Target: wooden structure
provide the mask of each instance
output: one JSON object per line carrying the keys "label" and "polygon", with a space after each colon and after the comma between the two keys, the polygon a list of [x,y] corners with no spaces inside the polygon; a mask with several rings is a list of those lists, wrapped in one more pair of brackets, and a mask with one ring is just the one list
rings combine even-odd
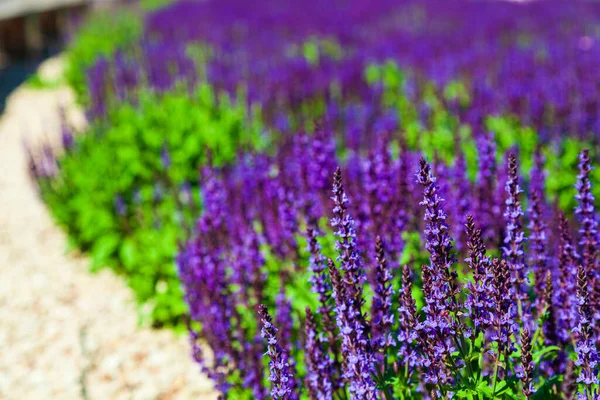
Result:
{"label": "wooden structure", "polygon": [[60,39],[66,32],[68,16],[73,13],[78,13],[82,11],[88,6],[89,0],[0,0],[0,53],[14,57],[25,57],[30,54],[34,54],[47,46],[48,43]]}

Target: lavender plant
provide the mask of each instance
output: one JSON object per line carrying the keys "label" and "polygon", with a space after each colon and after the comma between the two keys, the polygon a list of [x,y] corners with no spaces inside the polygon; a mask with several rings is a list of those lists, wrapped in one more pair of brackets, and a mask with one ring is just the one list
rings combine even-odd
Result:
{"label": "lavender plant", "polygon": [[[208,340],[215,354],[227,353],[228,366],[203,364],[208,371],[229,371],[219,378],[229,385],[222,395],[237,398],[272,391],[273,395],[315,399],[335,398],[370,399],[524,398],[528,399],[595,398],[598,390],[597,335],[593,319],[596,308],[589,291],[589,274],[576,247],[595,246],[584,240],[577,246],[571,237],[575,224],[548,203],[534,184],[526,214],[520,206],[522,192],[516,155],[507,156],[505,225],[499,237],[486,237],[470,213],[461,221],[466,242],[457,252],[445,208],[455,199],[442,198],[439,184],[430,164],[423,157],[418,162],[406,151],[398,156],[418,166],[413,188],[421,187],[422,198],[416,201],[424,211],[407,222],[421,230],[425,255],[412,254],[408,259],[396,258],[390,262],[383,238],[375,238],[375,256],[360,247],[359,235],[371,233],[370,218],[380,216],[350,201],[361,185],[341,178],[371,179],[364,175],[354,173],[350,164],[336,170],[332,180],[331,212],[315,219],[315,210],[326,210],[327,199],[312,190],[310,199],[320,204],[295,213],[293,229],[285,220],[287,213],[279,213],[276,221],[252,210],[287,200],[266,192],[245,177],[249,167],[258,182],[269,176],[284,185],[295,170],[290,158],[274,157],[273,164],[284,165],[273,178],[258,156],[249,158],[243,168],[222,171],[217,179],[224,193],[208,220],[224,212],[237,223],[206,230],[186,246],[178,261],[191,310],[228,307],[236,313],[256,304],[268,304],[278,311],[278,331],[262,332],[270,349],[271,373],[259,366],[265,344],[257,340],[256,318],[240,315],[226,317],[226,335],[233,334],[233,343]],[[227,294],[238,285],[226,284],[238,274],[247,273],[228,255],[242,236],[250,235],[258,240],[263,253],[273,245],[288,246],[280,241],[271,244],[268,230],[283,231],[292,229],[300,247],[307,243],[307,252],[280,253],[278,264],[294,253],[295,272],[274,275],[267,265],[253,264],[252,271],[260,271],[239,296]],[[210,242],[222,253],[211,252],[223,263],[220,271],[230,305],[218,305],[217,299],[207,301],[199,308],[194,293],[205,293],[200,275],[207,266],[190,254]],[[290,190],[296,203],[302,203],[309,181],[301,177]],[[559,224],[554,235],[548,235],[554,225],[542,223],[542,208],[558,215]],[[580,199],[590,190],[585,175],[589,169],[584,151],[581,179],[587,184],[577,184]],[[192,317],[211,332],[214,328],[214,319],[192,313]],[[233,207],[238,201],[234,193],[244,193],[244,207]],[[556,237],[560,244],[554,248],[548,245],[549,237]],[[502,248],[487,247],[487,243],[504,243]],[[248,356],[253,358],[253,369],[246,368]],[[467,182],[477,197],[476,183]],[[384,178],[374,186],[390,185]],[[191,336],[195,341],[199,333],[192,328]],[[393,200],[382,207],[397,207]],[[365,213],[356,220],[350,215]],[[307,286],[297,280],[306,278]],[[399,261],[401,268],[391,267]]]}

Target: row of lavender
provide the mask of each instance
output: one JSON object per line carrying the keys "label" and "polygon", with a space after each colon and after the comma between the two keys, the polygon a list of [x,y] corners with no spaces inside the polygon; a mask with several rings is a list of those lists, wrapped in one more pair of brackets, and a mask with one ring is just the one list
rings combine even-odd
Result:
{"label": "row of lavender", "polygon": [[[226,397],[293,399],[308,395],[311,399],[348,398],[534,398],[571,398],[575,392],[587,399],[598,397],[597,349],[600,287],[596,214],[589,176],[591,166],[587,150],[580,155],[577,202],[578,229],[575,242],[567,216],[543,200],[544,173],[539,159],[527,182],[528,213],[524,219],[522,187],[514,153],[498,165],[493,143],[484,135],[479,142],[479,171],[474,182],[467,178],[462,156],[452,168],[437,162],[433,168],[416,154],[403,149],[395,156],[384,139],[365,157],[353,153],[344,160],[336,157],[332,134],[320,129],[315,136],[297,135],[274,156],[249,155],[231,168],[204,171],[204,214],[197,223],[196,236],[179,255],[178,262],[192,320],[200,323],[201,333],[191,325],[195,357]],[[410,248],[408,232],[418,231],[429,260]],[[261,334],[268,344],[270,375],[265,379]],[[213,361],[206,358],[197,341],[201,336],[215,353]],[[258,318],[247,313],[260,305],[261,330]],[[267,313],[266,306],[274,312],[274,322]]]}
{"label": "row of lavender", "polygon": [[[534,126],[544,140],[559,138],[565,133],[595,142],[599,124],[598,83],[597,21],[600,17],[600,6],[588,1],[560,2],[546,1],[524,4],[429,0],[398,3],[390,0],[341,2],[304,1],[301,8],[294,2],[263,0],[257,4],[234,0],[218,2],[183,1],[149,16],[140,49],[132,54],[118,54],[112,61],[104,60],[90,71],[91,116],[104,115],[116,92],[118,98],[135,97],[140,85],[165,90],[179,83],[193,84],[206,79],[218,89],[236,95],[243,86],[248,104],[259,104],[268,120],[286,119],[308,100],[323,99],[328,108],[339,108],[341,103],[354,102],[361,112],[377,116],[385,113],[380,104],[371,103],[372,91],[364,84],[364,71],[369,65],[391,60],[411,73],[413,78],[406,89],[410,100],[423,100],[423,82],[433,82],[440,92],[456,79],[466,87],[467,97],[447,105],[478,133],[487,115],[494,114],[516,114],[524,124]],[[201,74],[197,71],[198,52],[190,51],[190,43],[204,46]],[[426,101],[420,101],[417,112],[425,122],[432,106]]]}

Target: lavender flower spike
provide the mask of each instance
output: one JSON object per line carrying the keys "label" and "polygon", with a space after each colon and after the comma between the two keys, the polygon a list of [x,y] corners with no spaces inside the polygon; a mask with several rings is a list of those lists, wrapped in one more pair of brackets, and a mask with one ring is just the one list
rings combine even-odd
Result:
{"label": "lavender flower spike", "polygon": [[515,322],[513,309],[514,305],[514,300],[511,293],[510,270],[505,259],[501,260],[497,259],[492,260],[493,282],[493,296],[495,304],[495,311],[493,315],[493,324],[495,331],[490,338],[498,344],[497,362],[499,360],[500,354],[505,353],[507,354],[514,351],[514,344],[511,337],[518,329],[518,324]]}
{"label": "lavender flower spike", "polygon": [[504,215],[506,222],[506,228],[503,251],[511,270],[511,280],[518,303],[518,313],[522,319],[526,305],[526,290],[525,286],[526,276],[526,267],[524,259],[524,252],[523,247],[525,238],[521,220],[523,215],[520,200],[520,195],[522,191],[519,185],[518,171],[516,155],[511,153],[508,159],[508,174],[505,189],[508,194]]}
{"label": "lavender flower spike", "polygon": [[307,371],[307,375],[305,379],[306,386],[309,393],[309,397],[314,400],[328,400],[332,398],[332,361],[328,354],[324,352],[320,342],[317,337],[317,328],[314,316],[307,306],[306,311],[305,333],[306,335],[305,354]]}
{"label": "lavender flower spike", "polygon": [[585,386],[584,393],[584,398],[586,398],[590,386],[599,384],[597,366],[599,360],[596,346],[592,339],[592,328],[591,330],[592,319],[590,307],[590,302],[588,290],[588,281],[587,274],[583,266],[579,266],[578,275],[578,288],[577,286],[579,320],[578,325],[574,330],[580,336],[575,348],[578,357],[575,365],[581,368],[577,382],[581,383]]}
{"label": "lavender flower spike", "polygon": [[464,260],[472,271],[473,277],[473,281],[467,282],[467,297],[465,301],[465,307],[474,326],[474,332],[467,331],[467,333],[477,336],[479,332],[484,331],[490,326],[493,320],[493,314],[495,305],[493,299],[493,282],[494,278],[491,269],[491,262],[488,256],[486,256],[486,248],[483,241],[482,232],[480,229],[476,229],[473,216],[467,214],[465,228],[467,240],[466,245],[468,252],[468,257]]}
{"label": "lavender flower spike", "polygon": [[592,193],[592,188],[590,180],[590,173],[592,169],[590,164],[589,151],[585,149],[580,153],[579,173],[577,182],[575,186],[577,190],[576,199],[579,205],[575,210],[580,222],[579,237],[579,241],[582,251],[582,264],[588,278],[591,288],[591,296],[589,305],[591,310],[592,326],[594,327],[596,339],[596,345],[600,346],[600,273],[597,263],[597,259],[600,248],[598,241],[598,223],[595,217],[595,199]]}
{"label": "lavender flower spike", "polygon": [[391,327],[394,321],[394,315],[390,312],[392,303],[393,289],[391,285],[392,275],[384,255],[384,243],[379,235],[376,239],[376,266],[375,270],[376,284],[373,292],[375,292],[372,305],[372,316],[371,320],[372,330],[372,341],[374,348],[385,353],[389,347],[395,345],[395,341],[391,332]]}
{"label": "lavender flower spike", "polygon": [[320,304],[318,309],[318,313],[321,317],[325,332],[331,344],[336,341],[337,337],[335,330],[335,322],[333,316],[332,306],[330,301],[332,288],[327,276],[326,267],[327,269],[327,263],[326,259],[321,252],[320,246],[317,240],[317,234],[314,228],[308,227],[306,234],[308,245],[307,249],[310,253],[309,262],[309,269],[311,273],[309,280],[313,292],[318,294]]}
{"label": "lavender flower spike", "polygon": [[335,170],[333,186],[333,196],[334,206],[333,210],[334,216],[331,220],[331,225],[335,231],[335,235],[339,238],[334,247],[338,253],[337,259],[340,263],[341,269],[345,272],[344,277],[348,297],[355,312],[359,314],[362,320],[362,314],[360,311],[363,301],[362,296],[362,285],[365,280],[364,272],[362,266],[356,243],[356,235],[354,221],[347,211],[348,200],[342,182],[341,171],[339,167]]}
{"label": "lavender flower spike", "polygon": [[160,158],[163,169],[168,170],[171,164],[171,158],[169,153],[168,148],[165,143],[161,150]]}
{"label": "lavender flower spike", "polygon": [[332,260],[327,260],[333,288],[333,294],[336,304],[336,319],[342,338],[342,352],[344,359],[343,378],[349,383],[349,390],[352,398],[370,400],[377,400],[376,387],[372,377],[374,365],[372,352],[366,326],[362,317],[352,306],[350,295],[347,289],[348,285],[344,282],[347,272],[343,278],[338,269],[334,265]]}
{"label": "lavender flower spike", "polygon": [[271,383],[271,395],[274,400],[292,400],[297,398],[292,389],[294,384],[294,380],[289,371],[288,355],[283,350],[278,343],[277,336],[278,329],[272,323],[272,319],[265,305],[259,305],[258,312],[261,319],[261,323],[262,327],[261,332],[262,337],[267,341],[268,347],[267,353],[270,359],[269,364],[270,373],[269,380]]}
{"label": "lavender flower spike", "polygon": [[595,213],[594,204],[595,200],[591,190],[590,173],[592,168],[590,164],[589,151],[584,148],[579,157],[580,158],[578,180],[575,186],[577,190],[577,194],[575,197],[578,202],[578,206],[575,211],[579,218],[581,225],[579,232],[580,236],[580,244],[583,250],[582,258],[583,267],[589,275],[594,268],[598,251],[598,223],[595,218]]}
{"label": "lavender flower spike", "polygon": [[534,274],[534,290],[537,296],[537,306],[540,307],[539,300],[543,298],[545,278],[546,271],[548,270],[548,263],[546,251],[547,244],[546,225],[543,220],[542,201],[542,196],[540,192],[536,191],[531,193],[531,203],[529,209],[529,216],[530,222],[529,226],[530,232],[530,250],[531,256],[530,261]]}
{"label": "lavender flower spike", "polygon": [[458,305],[455,296],[458,292],[456,284],[457,272],[450,269],[455,260],[452,251],[452,241],[449,234],[449,230],[446,220],[447,216],[442,206],[444,200],[438,194],[438,187],[435,183],[436,179],[431,172],[431,168],[424,158],[420,159],[420,170],[417,176],[417,181],[423,188],[423,200],[419,203],[425,207],[425,215],[426,227],[424,231],[426,242],[425,246],[430,253],[430,264],[428,268],[432,278],[434,295],[439,301],[438,307],[442,310],[447,308],[451,311],[457,311]]}
{"label": "lavender flower spike", "polygon": [[420,357],[416,348],[419,339],[417,329],[418,320],[417,319],[417,311],[415,301],[412,297],[412,284],[410,274],[410,270],[408,266],[404,265],[402,271],[402,288],[399,294],[399,301],[400,305],[398,309],[398,318],[399,326],[397,339],[399,346],[398,355],[407,367],[406,370],[410,374],[414,368],[418,365]]}
{"label": "lavender flower spike", "polygon": [[575,214],[577,214],[581,223],[581,228],[578,233],[581,235],[580,244],[583,248],[583,266],[588,273],[593,266],[598,248],[598,223],[595,218],[594,213],[594,196],[592,193],[592,185],[590,182],[590,175],[591,169],[589,151],[585,148],[579,156],[579,175],[577,175],[577,183],[575,186],[577,193],[576,198],[579,206],[575,209]]}
{"label": "lavender flower spike", "polygon": [[425,206],[425,216],[426,226],[424,231],[426,248],[430,253],[430,265],[423,265],[422,275],[426,306],[422,307],[426,319],[417,327],[426,337],[427,346],[425,350],[427,367],[425,376],[428,382],[434,384],[445,384],[450,378],[444,362],[450,358],[455,350],[453,342],[449,339],[456,333],[459,321],[456,314],[460,310],[456,295],[459,291],[456,281],[458,273],[450,269],[454,261],[451,241],[446,222],[446,214],[442,206],[443,200],[438,194],[438,187],[435,183],[435,179],[427,162],[421,157],[420,164],[420,170],[417,176],[417,181],[423,188],[423,200],[419,203]]}
{"label": "lavender flower spike", "polygon": [[521,351],[521,357],[522,371],[520,371],[519,376],[523,384],[523,393],[526,399],[530,399],[535,391],[532,384],[534,366],[531,353],[532,345],[529,330],[526,328],[524,328],[521,333],[521,340],[522,344]]}

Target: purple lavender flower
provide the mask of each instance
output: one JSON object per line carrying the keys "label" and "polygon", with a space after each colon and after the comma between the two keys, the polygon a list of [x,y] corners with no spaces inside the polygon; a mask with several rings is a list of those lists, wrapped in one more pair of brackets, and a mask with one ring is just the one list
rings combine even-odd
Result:
{"label": "purple lavender flower", "polygon": [[74,136],[72,130],[67,124],[65,120],[61,120],[61,139],[63,148],[67,151],[71,150],[73,148],[74,144]]}
{"label": "purple lavender flower", "polygon": [[495,355],[498,361],[501,354],[505,354],[505,356],[514,350],[514,343],[511,338],[514,333],[518,331],[518,325],[515,320],[514,303],[511,287],[511,271],[506,261],[497,259],[492,260],[493,282],[493,294],[495,305],[495,311],[493,315],[493,326],[495,331],[490,338],[498,344],[498,354]]}
{"label": "purple lavender flower", "polygon": [[203,233],[208,233],[212,228],[223,226],[226,219],[226,215],[224,207],[226,203],[227,195],[223,181],[218,178],[216,172],[209,167],[205,167],[202,172],[204,182],[202,186],[203,207],[204,211],[202,216],[197,223],[198,232]]}
{"label": "purple lavender flower", "polygon": [[410,270],[408,266],[404,265],[402,271],[402,287],[399,296],[398,321],[398,331],[397,340],[399,348],[398,355],[401,361],[406,367],[407,372],[411,373],[416,366],[419,365],[420,359],[416,346],[419,338],[417,327],[418,325],[416,303],[412,297],[412,284],[410,274]]}
{"label": "purple lavender flower", "polygon": [[[290,301],[286,297],[285,293],[282,291],[276,296],[276,315],[275,322],[279,328],[278,329],[281,342],[281,346],[285,354],[291,355],[293,353],[294,345],[292,337],[294,330],[294,324],[292,316],[292,306]],[[289,358],[288,360],[289,368],[288,366],[289,374],[293,377],[297,375],[294,358]],[[295,393],[300,386],[296,380],[293,380],[289,386]]]}
{"label": "purple lavender flower", "polygon": [[579,243],[583,250],[582,255],[582,260],[583,266],[589,275],[595,270],[595,266],[598,249],[598,232],[597,230],[598,224],[595,218],[595,209],[594,204],[595,200],[591,190],[590,173],[592,168],[590,164],[589,151],[585,148],[580,155],[578,182],[575,186],[577,190],[576,198],[578,202],[578,206],[574,211],[579,218],[581,225],[579,232],[580,236]]}
{"label": "purple lavender flower", "polygon": [[[318,129],[310,140],[306,145],[310,156],[305,159],[307,162],[305,167],[306,171],[307,190],[312,194],[321,193],[331,187],[331,171],[335,170],[335,143],[331,134],[324,129]],[[324,210],[322,209],[320,200],[316,195],[315,198],[311,217],[315,218],[323,214]]]}
{"label": "purple lavender flower", "polygon": [[318,294],[320,304],[318,309],[318,313],[321,317],[324,333],[328,341],[330,346],[333,346],[337,340],[337,335],[335,327],[335,321],[333,315],[333,310],[330,301],[332,289],[326,272],[327,264],[326,258],[322,255],[319,243],[317,241],[316,229],[309,227],[307,233],[308,250],[310,254],[309,259],[309,269],[312,273],[309,279],[312,286],[312,291]]}
{"label": "purple lavender flower", "polygon": [[171,158],[169,153],[168,148],[165,144],[161,150],[161,156],[160,154],[161,164],[164,170],[168,170],[171,164]]}
{"label": "purple lavender flower", "polygon": [[[210,344],[213,354],[213,361],[209,364],[204,356],[196,348],[195,355],[196,359],[204,371],[215,383],[215,387],[223,393],[227,393],[231,386],[227,379],[226,369],[240,363],[240,355],[234,345],[237,328],[232,325],[232,321],[239,321],[239,317],[235,315],[237,311],[236,299],[229,291],[229,281],[225,271],[224,259],[221,249],[212,247],[212,243],[205,240],[198,240],[185,247],[183,252],[178,255],[177,262],[179,269],[179,275],[186,290],[185,299],[190,309],[190,315],[193,320],[202,323],[202,338]],[[196,333],[190,329],[191,340],[196,340]]]}
{"label": "purple lavender flower", "polygon": [[575,186],[577,190],[576,199],[578,203],[575,213],[578,217],[580,222],[579,237],[579,242],[582,252],[582,265],[588,276],[589,282],[592,288],[590,302],[591,309],[596,339],[596,344],[600,346],[600,272],[598,266],[597,259],[600,248],[598,241],[598,223],[595,216],[595,199],[591,191],[590,173],[592,169],[589,156],[589,150],[583,149],[579,157],[580,160],[578,180]]}
{"label": "purple lavender flower", "polygon": [[294,379],[289,370],[288,356],[281,347],[278,342],[277,336],[278,330],[272,323],[272,319],[267,310],[266,305],[259,305],[258,312],[261,319],[261,323],[262,327],[261,332],[262,337],[267,341],[268,349],[266,354],[270,357],[269,366],[270,373],[269,380],[271,383],[271,396],[276,400],[289,400],[296,399],[297,395],[293,392]]}
{"label": "purple lavender flower", "polygon": [[391,285],[392,276],[387,263],[384,252],[384,245],[379,235],[376,239],[376,259],[374,296],[372,304],[371,321],[372,330],[371,335],[373,348],[385,354],[390,346],[394,346],[395,342],[391,330],[392,325],[394,322],[394,316],[391,312],[393,289]]}
{"label": "purple lavender flower", "polygon": [[532,345],[529,331],[527,328],[523,328],[521,335],[521,366],[522,370],[520,371],[519,376],[523,384],[523,393],[527,400],[536,392],[532,385],[533,377],[533,373],[534,365],[531,352]]}
{"label": "purple lavender flower", "polygon": [[430,383],[439,384],[445,384],[449,377],[444,367],[445,359],[450,358],[455,349],[451,339],[459,326],[458,321],[453,314],[458,313],[459,307],[456,296],[459,291],[456,281],[457,277],[456,271],[451,270],[454,259],[451,241],[448,231],[448,227],[445,221],[446,215],[442,207],[443,199],[439,197],[437,186],[429,164],[421,157],[420,164],[420,170],[417,176],[417,182],[423,187],[424,195],[420,204],[425,206],[425,245],[430,254],[430,264],[423,266],[422,277],[426,304],[423,308],[425,319],[419,328],[427,337],[426,341],[429,345],[425,350],[427,357],[427,363],[432,364],[427,367],[426,378]]}
{"label": "purple lavender flower", "polygon": [[365,280],[364,272],[362,267],[361,258],[356,243],[356,234],[354,225],[354,221],[347,210],[348,200],[342,184],[341,170],[337,168],[334,175],[333,186],[333,195],[332,200],[334,201],[333,216],[331,220],[331,225],[338,240],[334,246],[338,254],[337,261],[339,261],[341,269],[345,272],[344,277],[345,288],[350,302],[348,305],[352,309],[352,313],[362,320],[362,315],[361,308],[364,301],[362,297],[362,286]]}
{"label": "purple lavender flower", "polygon": [[369,226],[369,236],[364,239],[370,241],[368,244],[370,249],[368,256],[371,260],[376,256],[372,238],[377,235],[385,234],[385,238],[388,239],[388,233],[392,232],[394,227],[389,225],[393,224],[393,219],[390,213],[392,204],[393,192],[391,157],[385,140],[379,140],[379,142],[371,152],[364,166],[365,170],[364,176],[365,180],[364,189],[367,194],[366,199],[367,219]]}
{"label": "purple lavender flower", "polygon": [[278,186],[278,192],[277,192],[279,201],[278,206],[278,211],[279,219],[282,228],[279,234],[283,240],[283,249],[280,251],[284,254],[289,255],[295,258],[297,248],[295,234],[298,230],[297,211],[297,205],[295,199],[294,194],[290,188],[285,186],[280,182]]}
{"label": "purple lavender flower", "polygon": [[121,217],[125,215],[127,211],[126,205],[122,196],[120,195],[116,195],[114,199],[114,207],[117,214],[117,215],[121,216]]}
{"label": "purple lavender flower", "polygon": [[524,257],[523,243],[525,242],[525,236],[522,227],[521,221],[523,214],[520,202],[520,194],[522,191],[519,185],[518,169],[516,155],[511,153],[508,160],[508,174],[505,189],[508,194],[504,215],[506,224],[503,253],[507,260],[512,272],[511,277],[511,281],[513,284],[513,290],[517,298],[518,314],[521,319],[527,311],[527,297],[526,274],[527,272]]}
{"label": "purple lavender flower", "polygon": [[442,310],[447,309],[451,311],[457,311],[457,303],[455,296],[458,292],[456,285],[457,272],[451,269],[455,260],[452,248],[452,241],[448,232],[448,227],[445,221],[447,216],[442,206],[444,201],[438,194],[438,188],[435,183],[436,179],[431,172],[431,168],[424,158],[420,159],[420,170],[417,176],[417,181],[423,188],[423,200],[419,203],[425,207],[425,217],[426,226],[424,231],[425,239],[425,245],[430,254],[430,263],[428,267],[434,280],[434,296],[438,299],[435,306]]}
{"label": "purple lavender flower", "polygon": [[592,337],[592,326],[593,322],[588,289],[588,278],[586,270],[583,266],[579,266],[577,279],[578,283],[577,289],[579,318],[577,327],[573,330],[580,336],[574,348],[578,357],[575,365],[581,369],[576,382],[583,384],[583,392],[578,392],[586,398],[590,398],[591,392],[591,386],[599,384],[597,365],[599,360],[597,348]]}
{"label": "purple lavender flower", "polygon": [[529,189],[530,193],[538,193],[541,199],[543,199],[543,195],[545,192],[545,184],[546,174],[544,170],[545,159],[542,150],[541,146],[538,145],[535,151],[534,156],[534,163],[530,173],[530,185]]}
{"label": "purple lavender flower", "polygon": [[306,335],[305,354],[305,358],[307,373],[305,380],[306,386],[312,400],[329,400],[333,397],[332,370],[333,364],[331,359],[327,353],[322,347],[321,343],[317,337],[317,327],[314,316],[307,306],[306,311],[305,333]]}
{"label": "purple lavender flower", "polygon": [[496,168],[496,148],[492,135],[481,135],[477,141],[477,146],[479,158],[478,160],[477,185],[476,189],[477,197],[475,219],[482,230],[484,239],[488,240],[492,238],[495,225],[493,221],[494,216],[492,212],[494,203],[493,192],[495,186]]}
{"label": "purple lavender flower", "polygon": [[348,271],[343,277],[331,260],[328,260],[328,267],[333,287],[333,294],[336,304],[336,318],[342,339],[342,352],[344,360],[342,377],[348,382],[350,394],[359,399],[373,400],[377,398],[375,384],[372,377],[374,370],[374,361],[366,325],[360,309],[356,310],[352,305],[357,303],[350,293],[355,293],[359,290],[355,288],[349,293],[349,283],[345,281]]}
{"label": "purple lavender flower", "polygon": [[[552,271],[548,270],[546,274],[543,298],[539,303],[541,319],[543,323],[544,343],[546,346],[563,345],[558,334],[558,328],[556,312],[556,308],[554,304],[554,291]],[[563,373],[566,367],[567,353],[563,348],[559,353],[555,359],[542,361],[540,365],[540,369],[549,376]]]}
{"label": "purple lavender flower", "polygon": [[[543,218],[541,204],[541,194],[537,191],[532,192],[529,210],[529,219],[530,239],[529,237],[530,246],[529,250],[530,254],[530,264],[534,273],[534,290],[539,300],[543,298],[545,280],[545,276],[549,266],[546,251],[547,244],[546,227]],[[539,308],[540,304],[537,300],[535,305]]]}
{"label": "purple lavender flower", "polygon": [[486,256],[486,248],[484,244],[481,230],[475,228],[473,216],[469,215],[466,218],[465,228],[467,239],[466,247],[468,251],[468,256],[465,261],[471,270],[473,275],[473,281],[468,282],[466,287],[467,291],[467,296],[465,302],[465,307],[476,331],[473,332],[467,331],[467,335],[477,337],[479,332],[483,332],[492,324],[495,307],[493,296],[494,292],[493,283],[494,279],[492,271],[490,258]]}
{"label": "purple lavender flower", "polygon": [[557,323],[558,335],[564,344],[570,340],[570,333],[577,323],[577,312],[576,307],[578,303],[576,292],[577,270],[577,264],[579,260],[579,256],[576,251],[569,229],[568,221],[564,213],[560,211],[559,216],[559,230],[560,234],[559,253],[558,257],[559,261],[559,277],[557,291]]}
{"label": "purple lavender flower", "polygon": [[461,251],[466,240],[465,233],[462,224],[465,220],[472,202],[471,187],[467,174],[467,170],[466,161],[463,153],[460,153],[457,157],[452,173],[454,182],[452,194],[454,198],[453,207],[453,235],[456,239],[456,246],[458,251]]}

